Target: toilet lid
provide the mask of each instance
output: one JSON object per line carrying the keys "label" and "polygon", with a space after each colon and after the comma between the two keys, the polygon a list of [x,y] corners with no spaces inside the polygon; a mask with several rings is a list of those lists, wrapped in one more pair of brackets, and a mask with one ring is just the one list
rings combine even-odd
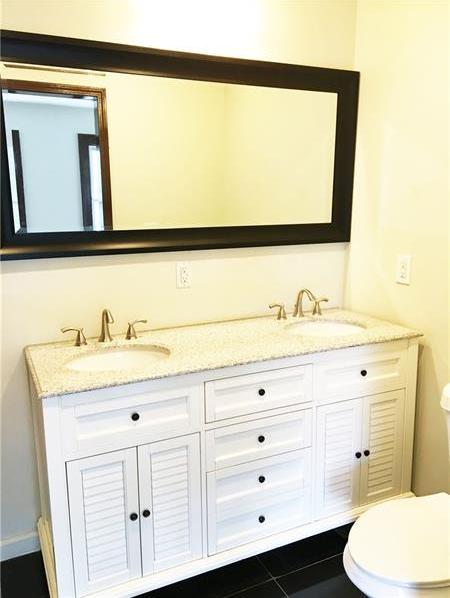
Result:
{"label": "toilet lid", "polygon": [[442,493],[424,497],[394,500],[374,507],[362,515],[351,529],[348,541],[349,552],[356,564],[370,574],[394,584],[409,586],[440,586],[450,584],[450,495]]}

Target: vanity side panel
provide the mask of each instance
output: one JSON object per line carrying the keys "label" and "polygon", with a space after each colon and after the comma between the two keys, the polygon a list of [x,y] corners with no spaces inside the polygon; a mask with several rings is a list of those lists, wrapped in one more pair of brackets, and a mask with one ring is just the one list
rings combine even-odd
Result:
{"label": "vanity side panel", "polygon": [[52,538],[52,529],[50,507],[49,488],[49,484],[47,472],[47,462],[45,448],[45,442],[43,416],[43,402],[37,398],[37,393],[32,376],[28,374],[30,396],[36,454],[36,460],[38,476],[40,501],[41,515],[37,523],[37,528],[49,591],[51,598],[57,598],[58,594],[55,573],[55,565]]}
{"label": "vanity side panel", "polygon": [[60,420],[61,398],[53,397],[41,400],[42,408],[44,439],[44,448],[47,458],[47,473],[49,497],[49,512],[51,524],[51,538],[54,563],[54,571],[56,579],[57,593],[52,594],[51,598],[69,598],[75,595],[72,549],[65,464],[63,456]]}
{"label": "vanity side panel", "polygon": [[32,377],[28,373],[28,378],[33,425],[37,468],[39,485],[39,489],[41,513],[41,517],[50,523],[49,494],[49,490],[47,472],[47,463],[44,445],[45,441],[44,437],[43,420],[43,402],[37,398],[37,392]]}
{"label": "vanity side panel", "polygon": [[403,454],[402,471],[401,492],[409,492],[411,488],[413,458],[415,425],[416,399],[418,364],[419,339],[416,338],[409,341],[407,352],[407,369],[406,374],[407,378],[405,400]]}

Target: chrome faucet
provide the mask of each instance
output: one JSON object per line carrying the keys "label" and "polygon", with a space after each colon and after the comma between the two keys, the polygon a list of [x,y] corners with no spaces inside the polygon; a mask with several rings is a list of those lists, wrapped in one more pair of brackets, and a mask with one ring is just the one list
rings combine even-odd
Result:
{"label": "chrome faucet", "polygon": [[114,323],[114,319],[109,309],[104,309],[102,312],[102,322],[101,333],[98,340],[100,342],[109,342],[113,340],[109,329],[109,324]]}
{"label": "chrome faucet", "polygon": [[298,293],[296,302],[294,308],[293,317],[300,317],[298,318],[304,317],[303,306],[302,307],[304,293],[312,303],[315,301],[315,297],[309,289],[303,288]]}

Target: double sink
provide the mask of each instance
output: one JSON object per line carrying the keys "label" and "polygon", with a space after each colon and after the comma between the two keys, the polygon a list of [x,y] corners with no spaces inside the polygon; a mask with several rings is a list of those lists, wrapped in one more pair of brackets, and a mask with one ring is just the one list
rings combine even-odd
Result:
{"label": "double sink", "polygon": [[[153,363],[168,359],[171,355],[170,349],[161,345],[151,344],[140,344],[126,347],[122,346],[97,349],[71,359],[65,366],[68,370],[83,372],[102,372],[118,370],[131,370],[151,365]],[[357,334],[362,332],[366,329],[364,325],[329,319],[312,319],[306,316],[305,319],[285,324],[278,323],[280,330],[289,335],[294,335],[302,337],[326,337],[330,338]]]}

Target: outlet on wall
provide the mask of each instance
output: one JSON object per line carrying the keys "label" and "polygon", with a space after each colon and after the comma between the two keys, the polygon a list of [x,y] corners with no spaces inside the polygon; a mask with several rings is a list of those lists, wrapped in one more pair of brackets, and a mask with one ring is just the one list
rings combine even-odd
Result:
{"label": "outlet on wall", "polygon": [[411,273],[411,267],[412,255],[397,255],[397,268],[395,281],[399,284],[410,285]]}
{"label": "outlet on wall", "polygon": [[176,284],[177,288],[191,288],[191,269],[189,264],[185,262],[177,262],[176,265]]}

